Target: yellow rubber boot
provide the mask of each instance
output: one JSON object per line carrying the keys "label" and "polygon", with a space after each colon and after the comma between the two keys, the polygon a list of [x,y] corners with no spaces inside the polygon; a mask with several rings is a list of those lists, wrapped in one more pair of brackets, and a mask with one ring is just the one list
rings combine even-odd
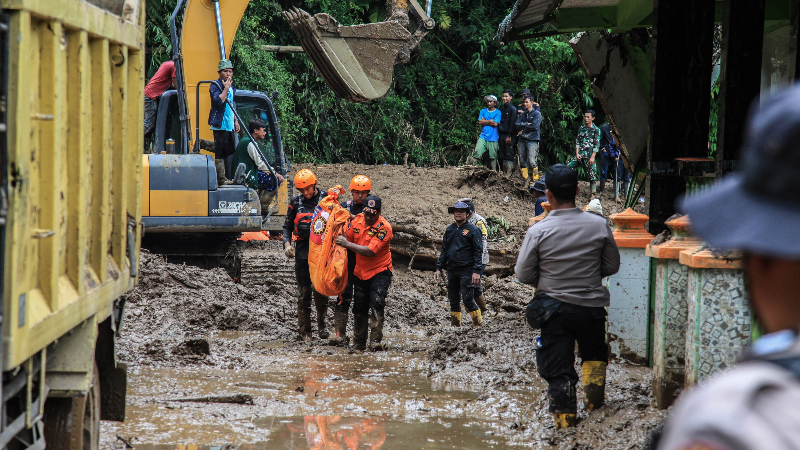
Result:
{"label": "yellow rubber boot", "polygon": [[540,177],[540,175],[538,171],[538,167],[535,167],[531,169],[532,174],[531,179],[533,182],[537,181]]}
{"label": "yellow rubber boot", "polygon": [[460,327],[461,324],[462,314],[461,312],[452,312],[451,310],[451,318],[450,316],[451,321],[451,325],[456,327]]}
{"label": "yellow rubber boot", "polygon": [[597,409],[604,404],[604,397],[605,383],[607,363],[600,361],[584,361],[582,365],[583,386],[586,397],[584,405],[584,409],[589,412]]}
{"label": "yellow rubber boot", "polygon": [[577,418],[576,414],[561,414],[553,413],[553,415],[557,431],[558,430],[568,428],[575,427],[577,422]]}
{"label": "yellow rubber boot", "polygon": [[472,322],[474,326],[480,326],[482,323],[482,317],[480,309],[473,311],[469,313],[472,319]]}

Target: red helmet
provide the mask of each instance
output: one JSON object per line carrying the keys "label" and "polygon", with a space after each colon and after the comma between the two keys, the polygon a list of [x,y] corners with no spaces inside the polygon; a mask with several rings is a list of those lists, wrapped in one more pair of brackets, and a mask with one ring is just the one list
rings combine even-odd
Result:
{"label": "red helmet", "polygon": [[356,190],[360,190],[371,191],[371,183],[368,177],[364,175],[357,175],[353,177],[350,183],[350,191]]}
{"label": "red helmet", "polygon": [[302,169],[295,175],[294,182],[296,188],[301,189],[313,185],[317,183],[317,179],[315,175],[311,170],[307,169]]}

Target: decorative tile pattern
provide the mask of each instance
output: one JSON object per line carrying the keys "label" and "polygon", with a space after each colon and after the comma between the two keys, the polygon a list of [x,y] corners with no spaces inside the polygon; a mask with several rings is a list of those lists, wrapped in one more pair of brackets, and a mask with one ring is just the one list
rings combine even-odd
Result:
{"label": "decorative tile pattern", "polygon": [[706,269],[696,269],[690,268],[688,274],[688,305],[686,345],[686,386],[698,383],[712,375],[734,365],[739,354],[751,342],[753,320],[744,285],[742,270]]}
{"label": "decorative tile pattern", "polygon": [[670,406],[675,398],[675,394],[683,385],[685,358],[687,317],[688,307],[687,303],[688,267],[681,264],[676,259],[659,259],[656,263],[655,296],[653,358],[653,384],[656,403],[659,408],[666,408]]}

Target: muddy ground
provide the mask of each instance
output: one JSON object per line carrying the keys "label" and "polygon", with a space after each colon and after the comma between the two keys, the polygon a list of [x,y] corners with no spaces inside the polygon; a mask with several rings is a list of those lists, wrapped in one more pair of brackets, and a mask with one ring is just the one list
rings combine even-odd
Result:
{"label": "muddy ground", "polygon": [[[651,406],[650,369],[611,361],[605,406],[591,414],[579,413],[580,424],[575,429],[556,432],[547,408],[546,385],[537,375],[533,344],[536,334],[525,323],[521,313],[534,291],[514,281],[513,276],[488,276],[483,280],[489,309],[483,327],[450,328],[445,286],[433,284],[431,271],[409,269],[406,260],[397,257],[386,309],[386,351],[355,354],[324,339],[302,344],[293,340],[297,333],[293,261],[283,255],[280,241],[243,244],[244,269],[240,283],[234,283],[223,269],[205,270],[190,266],[166,263],[162,256],[142,251],[139,286],[127,296],[125,321],[118,343],[119,356],[129,367],[128,417],[125,423],[103,422],[102,449],[120,449],[131,443],[135,448],[166,450],[189,444],[205,450],[220,446],[246,449],[293,448],[472,448],[643,449],[666,415]],[[459,197],[472,195],[482,215],[500,215],[513,223],[509,234],[522,238],[533,206],[530,197],[509,187],[509,180],[485,178],[470,187],[454,169],[406,169],[400,166],[313,166],[323,185],[346,184],[353,173],[364,173],[373,180],[373,190],[384,199],[384,215],[393,223],[404,221],[437,234],[451,221],[445,209]],[[605,192],[606,214],[617,212]],[[514,248],[520,242],[504,241],[494,244]],[[332,299],[327,322],[332,324]]]}

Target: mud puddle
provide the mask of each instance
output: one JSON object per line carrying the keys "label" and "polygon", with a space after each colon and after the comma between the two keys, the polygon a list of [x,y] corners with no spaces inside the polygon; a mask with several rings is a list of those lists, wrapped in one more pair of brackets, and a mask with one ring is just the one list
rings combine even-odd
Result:
{"label": "mud puddle", "polygon": [[213,450],[217,448],[375,448],[407,449],[432,448],[508,448],[507,435],[515,427],[503,415],[513,416],[518,404],[527,404],[534,400],[527,390],[505,393],[500,411],[480,392],[457,390],[427,378],[427,352],[412,350],[432,345],[418,336],[395,334],[386,337],[390,351],[352,355],[347,349],[319,344],[306,346],[260,341],[258,333],[224,332],[210,338],[212,342],[223,340],[241,347],[248,369],[234,370],[204,366],[170,367],[138,366],[129,373],[127,414],[125,423],[103,422],[103,448],[123,448],[125,440],[138,449]]}

